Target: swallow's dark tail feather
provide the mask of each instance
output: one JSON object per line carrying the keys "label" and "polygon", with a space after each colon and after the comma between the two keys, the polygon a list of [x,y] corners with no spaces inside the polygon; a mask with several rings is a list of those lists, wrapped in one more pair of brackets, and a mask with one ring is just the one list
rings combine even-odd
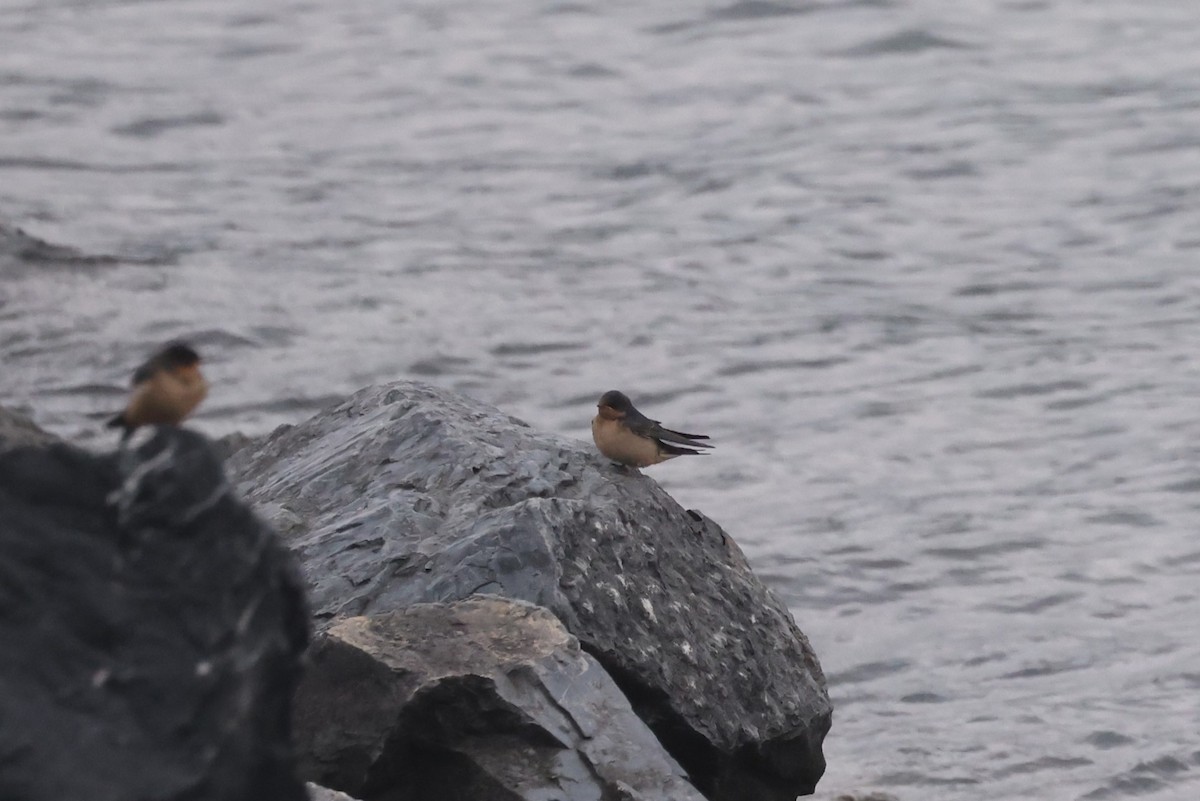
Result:
{"label": "swallow's dark tail feather", "polygon": [[688,447],[682,447],[665,442],[659,438],[657,441],[661,451],[672,456],[691,455],[707,455],[707,452],[693,449]]}
{"label": "swallow's dark tail feather", "polygon": [[708,440],[709,436],[690,434],[661,428],[655,436],[659,439],[690,447],[707,448],[714,447],[706,442],[700,442],[696,440]]}

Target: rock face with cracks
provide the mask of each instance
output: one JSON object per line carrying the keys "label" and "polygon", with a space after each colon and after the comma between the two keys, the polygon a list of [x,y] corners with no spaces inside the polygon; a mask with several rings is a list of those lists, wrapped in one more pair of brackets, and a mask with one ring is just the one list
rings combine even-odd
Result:
{"label": "rock face with cracks", "polygon": [[822,744],[832,716],[819,661],[786,609],[753,574],[733,540],[703,514],[681,508],[650,477],[613,466],[584,444],[548,436],[487,406],[419,383],[401,382],[367,389],[301,425],[284,428],[233,453],[228,466],[243,493],[274,521],[299,559],[310,584],[317,620],[329,622],[353,616],[382,617],[418,603],[451,602],[481,592],[529,602],[549,609],[618,684],[636,711],[704,795],[718,801],[786,801],[812,791],[824,768]]}
{"label": "rock face with cracks", "polygon": [[357,617],[338,622],[315,642],[310,667],[297,695],[297,739],[302,745],[303,775],[369,798],[438,799],[579,799],[703,801],[677,764],[665,752],[602,667],[579,649],[578,642],[547,609],[488,595],[448,604],[418,604],[372,618]]}
{"label": "rock face with cracks", "polygon": [[233,497],[217,456],[206,439],[184,429],[162,429],[142,447],[100,457],[63,444],[0,448],[0,798],[26,801],[154,799],[158,801],[300,801],[308,796],[294,773],[290,736],[290,705],[309,622],[293,560],[249,509]]}

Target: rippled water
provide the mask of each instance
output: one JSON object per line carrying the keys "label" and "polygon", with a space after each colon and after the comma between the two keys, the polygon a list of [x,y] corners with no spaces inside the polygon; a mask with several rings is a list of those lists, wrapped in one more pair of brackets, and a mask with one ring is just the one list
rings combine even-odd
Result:
{"label": "rippled water", "polygon": [[468,3],[464,2],[6,2],[0,17],[0,218],[53,241],[119,257],[119,265],[20,269],[0,282],[0,403],[28,408],[45,427],[99,445],[98,420],[119,402],[129,368],[157,341],[185,333],[202,346],[216,387],[197,425],[214,434],[267,431],[368,383],[409,376],[460,389],[548,429],[584,438],[596,395],[617,386],[666,422],[715,435],[718,454],[654,469],[676,497],[723,522],[794,611],[826,665],[837,708],[821,795],[876,788],[906,799],[1190,799],[1200,796],[1200,369],[1195,354],[1200,341],[1200,8],[1188,2],[939,0]]}

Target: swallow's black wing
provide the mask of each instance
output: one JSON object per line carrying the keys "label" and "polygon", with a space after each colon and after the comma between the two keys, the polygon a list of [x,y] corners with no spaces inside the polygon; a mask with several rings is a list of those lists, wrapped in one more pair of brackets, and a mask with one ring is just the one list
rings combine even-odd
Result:
{"label": "swallow's black wing", "polygon": [[158,354],[156,354],[137,367],[132,376],[131,385],[135,387],[151,378],[160,369],[160,360]]}
{"label": "swallow's black wing", "polygon": [[[635,409],[631,409],[623,420],[631,431],[641,436],[658,440],[662,443],[668,442],[693,448],[711,448],[709,443],[697,441],[710,439],[705,435],[689,434],[664,428],[660,422],[646,417]],[[669,448],[665,448],[669,452],[674,452]],[[685,448],[681,452],[687,452]]]}
{"label": "swallow's black wing", "polygon": [[709,440],[708,436],[675,431],[664,428],[659,425],[657,437],[664,440],[681,444],[698,447],[713,447],[705,442],[698,442],[698,440]]}

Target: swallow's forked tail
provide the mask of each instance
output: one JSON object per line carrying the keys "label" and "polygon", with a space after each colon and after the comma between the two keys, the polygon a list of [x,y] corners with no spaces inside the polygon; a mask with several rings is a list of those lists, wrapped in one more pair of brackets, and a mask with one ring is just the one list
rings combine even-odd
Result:
{"label": "swallow's forked tail", "polygon": [[659,427],[661,428],[653,435],[661,442],[670,442],[690,448],[709,448],[713,447],[710,443],[698,441],[710,439],[707,435],[703,435],[689,434]]}
{"label": "swallow's forked tail", "polygon": [[[709,455],[706,451],[697,450],[692,448],[669,444],[661,439],[657,439],[659,449],[662,453],[669,454],[668,458],[684,455]],[[708,447],[699,443],[695,443],[701,447]]]}

